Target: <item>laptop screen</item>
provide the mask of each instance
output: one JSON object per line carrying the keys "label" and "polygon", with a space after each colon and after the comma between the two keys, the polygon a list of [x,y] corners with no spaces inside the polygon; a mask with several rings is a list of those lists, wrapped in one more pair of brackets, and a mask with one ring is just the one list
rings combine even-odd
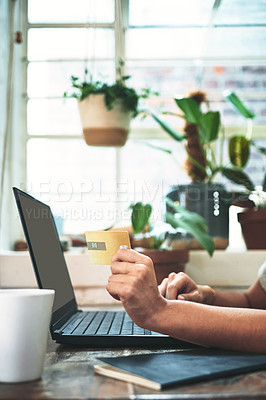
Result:
{"label": "laptop screen", "polygon": [[53,308],[53,312],[57,310],[74,298],[74,293],[61,247],[50,207],[23,193],[17,190],[16,192],[20,204],[19,211],[22,212],[22,219],[24,231],[31,253],[32,260],[39,280],[42,288],[55,290],[55,296]]}

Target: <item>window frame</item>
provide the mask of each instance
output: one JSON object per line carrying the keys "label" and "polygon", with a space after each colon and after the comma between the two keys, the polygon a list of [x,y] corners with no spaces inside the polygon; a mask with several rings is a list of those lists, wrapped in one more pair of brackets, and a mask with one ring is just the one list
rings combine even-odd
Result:
{"label": "window frame", "polygon": [[[22,95],[18,101],[20,102],[20,118],[21,124],[20,143],[22,145],[18,151],[20,159],[12,160],[12,171],[16,171],[19,166],[20,170],[20,187],[26,189],[26,185],[27,179],[26,175],[27,167],[27,141],[36,138],[43,138],[51,140],[56,139],[82,139],[82,135],[29,135],[27,131],[27,104],[29,99],[27,93],[27,69],[29,62],[27,58],[28,36],[28,30],[32,28],[49,28],[53,27],[58,28],[67,27],[65,28],[76,27],[88,27],[88,24],[80,23],[71,24],[67,23],[63,24],[59,23],[28,23],[28,0],[22,0],[20,10],[21,14],[23,35],[22,54],[20,68],[16,68],[16,74],[20,76],[19,90]],[[115,59],[121,58],[126,60],[125,53],[125,35],[127,29],[134,29],[143,28],[143,26],[133,27],[129,27],[129,0],[115,0],[115,20],[113,24],[93,24],[93,27],[110,27],[114,29],[115,35]],[[172,140],[158,127],[153,128],[133,128],[130,135],[130,139],[135,140],[160,139],[167,139]],[[266,125],[254,125],[253,138],[265,138],[265,131]],[[120,150],[116,148],[116,161],[115,165],[116,173],[116,184],[120,179],[121,160],[120,154]],[[234,134],[243,133],[243,128],[236,126],[225,126],[225,137]],[[245,60],[251,65],[257,65],[259,61],[261,63],[266,62],[266,56],[262,59],[234,60],[242,64]],[[219,61],[223,63],[230,60],[205,58],[204,61],[207,65],[217,64]],[[173,60],[179,65],[184,65],[196,61],[192,59],[183,59]],[[12,230],[15,232],[17,225],[15,216],[11,219],[14,221]],[[215,98],[219,94],[210,92],[210,99]],[[249,97],[258,96],[254,89],[254,94],[248,93]],[[266,98],[266,94],[260,93],[261,98]],[[17,119],[17,115],[14,115],[13,125]],[[116,18],[118,14],[122,17],[120,19]],[[12,233],[12,239],[14,239],[15,233]],[[120,15],[118,12],[119,6],[121,10]],[[214,29],[210,25],[209,30]],[[245,94],[241,97],[245,100]],[[130,62],[129,58],[126,62]],[[167,60],[162,61],[167,62]]]}

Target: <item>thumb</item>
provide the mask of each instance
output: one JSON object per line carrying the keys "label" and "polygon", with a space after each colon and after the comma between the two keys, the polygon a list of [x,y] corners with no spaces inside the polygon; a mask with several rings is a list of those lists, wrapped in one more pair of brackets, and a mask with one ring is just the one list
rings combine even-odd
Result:
{"label": "thumb", "polygon": [[166,278],[165,277],[159,286],[158,284],[158,289],[161,295],[164,296],[165,296],[165,294],[166,292],[168,279]]}

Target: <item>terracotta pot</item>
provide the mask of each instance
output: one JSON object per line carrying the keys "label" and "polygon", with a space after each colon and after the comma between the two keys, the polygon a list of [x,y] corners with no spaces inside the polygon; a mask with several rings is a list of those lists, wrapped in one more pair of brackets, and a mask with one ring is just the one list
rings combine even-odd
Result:
{"label": "terracotta pot", "polygon": [[150,257],[154,264],[157,281],[158,284],[160,284],[164,278],[168,277],[171,272],[179,273],[184,271],[185,265],[189,260],[189,251],[185,250],[172,250],[168,251],[151,249],[136,249],[141,253]]}
{"label": "terracotta pot", "polygon": [[245,241],[247,249],[266,249],[266,209],[260,209],[256,210],[254,209],[250,209],[243,212],[238,213],[238,221],[240,222],[242,231],[243,237]]}
{"label": "terracotta pot", "polygon": [[107,110],[104,101],[104,95],[99,94],[97,95],[91,95],[81,101],[78,101],[78,105],[83,129],[83,135],[87,144],[93,146],[111,146],[120,147],[125,144],[129,132],[131,116],[131,112],[124,111],[120,102],[117,101],[112,110]]}

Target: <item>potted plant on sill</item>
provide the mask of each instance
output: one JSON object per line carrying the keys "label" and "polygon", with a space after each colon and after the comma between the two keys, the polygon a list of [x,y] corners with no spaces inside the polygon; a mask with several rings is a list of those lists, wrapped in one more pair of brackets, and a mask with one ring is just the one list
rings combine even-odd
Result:
{"label": "potted plant on sill", "polygon": [[[237,198],[234,200],[233,204],[245,208],[245,210],[238,213],[237,217],[240,224],[243,236],[247,249],[266,249],[266,175],[261,186],[257,186],[253,185],[249,190],[243,193],[239,193]],[[243,117],[247,119],[247,130],[246,137],[247,143],[246,145],[248,153],[251,146],[255,147],[260,154],[266,155],[266,150],[263,146],[258,146],[255,141],[252,140],[253,120],[255,114],[249,112],[245,107],[239,98],[233,93],[225,92],[225,95],[234,107],[238,113],[240,113]],[[243,140],[237,136],[236,136],[234,140]]]}
{"label": "potted plant on sill", "polygon": [[[198,213],[206,219],[209,227],[209,233],[214,239],[215,247],[222,249],[226,248],[228,244],[229,228],[229,208],[232,196],[226,189],[224,185],[220,184],[215,181],[219,174],[235,183],[243,186],[249,190],[253,190],[253,184],[243,169],[247,162],[249,157],[249,140],[244,136],[239,136],[231,138],[229,142],[229,149],[230,165],[224,165],[222,157],[223,156],[224,132],[221,128],[220,113],[217,111],[212,111],[208,109],[208,101],[204,92],[197,91],[184,98],[174,99],[181,113],[174,113],[164,112],[164,114],[169,114],[174,115],[185,120],[184,132],[180,133],[173,129],[154,113],[151,114],[155,121],[175,140],[184,143],[187,156],[185,167],[191,180],[190,184],[173,186],[167,196],[173,200],[178,201],[188,209]],[[218,140],[221,145],[220,159],[216,158],[213,150],[213,146]],[[202,104],[206,104],[207,112],[202,112]],[[254,114],[250,112],[249,117],[253,118]],[[250,111],[245,109],[247,113]]]}
{"label": "potted plant on sill", "polygon": [[242,233],[246,246],[248,250],[255,249],[266,249],[266,192],[260,187],[256,187],[255,190],[250,192],[247,196],[246,200],[239,200],[234,202],[234,205],[240,206],[245,208],[245,210],[237,214],[238,220],[241,226]]}
{"label": "potted plant on sill", "polygon": [[131,119],[137,116],[141,111],[139,108],[139,100],[148,98],[151,93],[149,89],[142,89],[139,93],[133,88],[126,86],[126,82],[131,76],[124,76],[122,72],[123,61],[119,60],[117,70],[118,77],[115,83],[111,84],[93,79],[86,68],[85,71],[85,78],[82,80],[75,76],[71,76],[71,84],[74,91],[70,93],[66,92],[64,94],[65,99],[71,97],[77,99],[79,111],[83,129],[83,135],[85,140],[88,145],[97,146],[113,146],[120,147],[124,145],[127,139],[130,127],[130,123]]}
{"label": "potted plant on sill", "polygon": [[[172,213],[166,212],[166,223],[153,224],[149,221],[152,213],[152,205],[138,202],[129,206],[132,210],[131,215],[131,223],[133,231],[131,238],[132,247],[144,254],[150,257],[153,261],[158,284],[160,284],[163,278],[167,277],[170,272],[179,272],[184,271],[184,268],[189,259],[189,250],[183,245],[178,248],[173,248],[173,240],[178,234],[181,239],[184,235],[184,232],[188,233],[195,239],[189,239],[198,241],[204,249],[212,256],[214,249],[214,244],[212,239],[207,232],[208,230],[206,222],[200,215],[189,211],[166,198],[167,205],[172,208]],[[184,240],[180,242],[184,244]]]}

